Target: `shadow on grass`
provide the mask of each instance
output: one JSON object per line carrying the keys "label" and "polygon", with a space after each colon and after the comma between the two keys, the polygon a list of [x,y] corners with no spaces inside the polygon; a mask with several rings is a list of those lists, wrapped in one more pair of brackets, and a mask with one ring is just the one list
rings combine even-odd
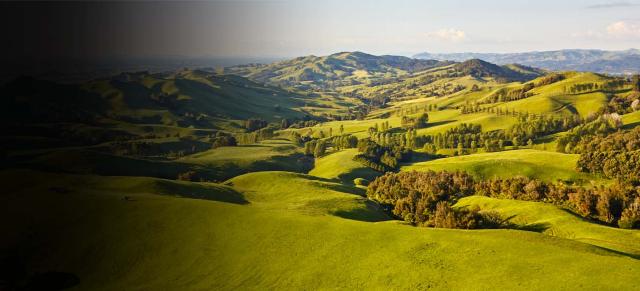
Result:
{"label": "shadow on grass", "polygon": [[512,220],[518,215],[513,215],[504,219],[501,223],[501,228],[528,231],[541,233],[550,228],[552,226],[548,223],[535,223],[521,224],[513,223]]}
{"label": "shadow on grass", "polygon": [[620,251],[604,247],[596,245],[590,244],[591,245],[599,249],[616,254],[617,255],[628,257],[636,260],[640,260],[640,255],[633,254]]}
{"label": "shadow on grass", "polygon": [[169,181],[157,181],[157,187],[161,189],[157,194],[166,195],[176,195],[181,197],[217,201],[238,204],[248,204],[249,202],[244,197],[244,195],[232,189],[225,187],[208,187],[204,185],[192,183],[186,184]]}
{"label": "shadow on grass", "polygon": [[457,120],[443,120],[445,121],[441,121],[435,122],[427,123],[427,126],[424,128],[429,128],[438,126],[454,122]]}
{"label": "shadow on grass", "polygon": [[436,154],[432,154],[421,152],[413,152],[411,156],[411,161],[410,163],[406,163],[406,165],[410,165],[413,163],[424,162],[438,159],[442,158],[446,158],[448,156]]}
{"label": "shadow on grass", "polygon": [[377,222],[391,220],[391,218],[386,215],[381,207],[376,203],[369,200],[364,201],[366,208],[359,208],[348,210],[340,210],[332,212],[333,215],[343,218],[348,219],[369,222]]}
{"label": "shadow on grass", "polygon": [[640,120],[639,122],[635,122],[627,124],[622,126],[623,129],[630,129],[634,128],[638,126],[640,126]]}

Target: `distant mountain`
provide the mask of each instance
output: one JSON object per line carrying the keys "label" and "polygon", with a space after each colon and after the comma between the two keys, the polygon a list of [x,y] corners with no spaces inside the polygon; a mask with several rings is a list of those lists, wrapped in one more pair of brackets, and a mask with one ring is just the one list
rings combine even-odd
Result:
{"label": "distant mountain", "polygon": [[350,85],[374,82],[381,79],[388,79],[414,73],[432,68],[450,64],[452,62],[417,59],[399,56],[391,56],[387,55],[377,56],[359,52],[342,52],[326,56],[306,56],[269,64],[257,64],[228,67],[224,69],[224,73],[240,75],[256,81],[284,86],[305,86],[330,87],[342,85]]}
{"label": "distant mountain", "polygon": [[640,72],[640,50],[634,49],[620,51],[588,50],[566,50],[518,53],[452,53],[444,54],[420,53],[413,57],[420,59],[457,61],[458,62],[473,59],[481,59],[485,61],[501,65],[511,64],[515,63],[550,70],[558,71],[562,70],[589,71],[602,73],[623,74],[630,74]]}

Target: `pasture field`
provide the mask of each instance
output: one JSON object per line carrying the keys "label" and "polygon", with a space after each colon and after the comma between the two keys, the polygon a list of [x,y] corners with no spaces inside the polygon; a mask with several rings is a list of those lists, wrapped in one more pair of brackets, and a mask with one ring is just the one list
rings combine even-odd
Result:
{"label": "pasture field", "polygon": [[[248,288],[302,288],[313,285],[317,288],[366,289],[382,286],[399,289],[455,289],[504,287],[513,290],[590,288],[597,289],[634,289],[640,264],[636,259],[584,243],[533,232],[506,230],[475,231],[417,228],[391,222],[366,222],[326,215],[306,214],[295,211],[274,211],[257,203],[240,204],[235,201],[224,202],[157,195],[158,189],[146,188],[152,183],[107,177],[90,178],[97,183],[111,186],[95,191],[95,184],[77,184],[79,177],[58,175],[3,171],[0,175],[6,183],[1,212],[3,233],[13,233],[1,241],[2,248],[19,257],[29,272],[54,271],[79,278],[77,288],[99,290],[144,289],[210,289],[233,290]],[[238,195],[227,187],[202,184],[208,195],[222,197]],[[20,182],[20,178],[27,174],[40,179],[38,184]],[[48,250],[40,256],[32,256],[34,250]],[[15,217],[30,217],[16,222]]]}
{"label": "pasture field", "polygon": [[539,179],[550,182],[554,182],[559,180],[581,184],[601,180],[596,177],[576,171],[576,165],[579,155],[528,149],[520,149],[500,152],[484,153],[452,157],[404,165],[401,169],[403,171],[424,171],[428,170],[439,171],[445,170],[450,171],[465,171],[480,179],[488,179],[496,177],[502,178],[506,178],[518,176],[525,176]]}

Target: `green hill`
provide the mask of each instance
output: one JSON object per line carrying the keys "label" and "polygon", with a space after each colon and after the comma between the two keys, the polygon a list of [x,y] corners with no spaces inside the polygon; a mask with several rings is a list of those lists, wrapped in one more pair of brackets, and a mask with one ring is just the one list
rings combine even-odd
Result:
{"label": "green hill", "polygon": [[250,172],[259,171],[285,170],[295,172],[307,172],[312,166],[312,162],[301,153],[300,149],[287,141],[273,140],[250,145],[217,148],[203,151],[175,159],[157,159],[113,154],[107,151],[99,151],[94,147],[36,151],[12,157],[10,162],[17,167],[66,173],[153,177],[169,179],[175,179],[181,174],[193,171],[194,179],[223,181],[238,175]]}
{"label": "green hill", "polygon": [[440,159],[406,165],[402,167],[402,171],[423,171],[430,170],[439,171],[443,170],[452,171],[460,170],[465,171],[481,179],[488,179],[496,177],[505,178],[517,176],[526,176],[552,182],[560,180],[574,182],[581,184],[594,180],[598,181],[601,179],[576,171],[576,165],[579,155],[527,149],[517,150],[467,155]]}
{"label": "green hill", "polygon": [[232,186],[239,191],[255,206],[267,209],[275,209],[283,211],[293,211],[306,214],[317,215],[334,215],[340,217],[366,221],[375,221],[388,220],[387,215],[383,213],[378,205],[362,197],[364,191],[360,189],[333,182],[329,180],[307,175],[287,172],[259,172],[242,175],[229,180],[225,184]]}
{"label": "green hill", "polygon": [[250,172],[279,170],[297,172],[306,172],[312,167],[312,161],[303,155],[300,148],[288,141],[276,140],[269,140],[256,144],[235,146],[231,147],[222,147],[190,155],[177,160],[177,162],[188,164],[199,165],[215,173],[214,176],[220,180],[224,180],[238,175]]}
{"label": "green hill", "polygon": [[353,180],[356,178],[363,178],[371,181],[381,173],[375,171],[370,168],[365,166],[359,162],[353,161],[353,157],[358,154],[357,149],[347,149],[316,159],[314,167],[308,174],[311,175],[323,178],[336,180],[346,184],[353,184]]}
{"label": "green hill", "polygon": [[453,68],[465,75],[469,75],[476,78],[490,77],[506,81],[526,81],[541,75],[539,72],[532,68],[525,69],[523,66],[500,66],[478,59],[472,59],[456,64]]}
{"label": "green hill", "polygon": [[[2,252],[12,254],[15,259],[13,267],[23,266],[25,282],[49,283],[59,277],[77,277],[77,288],[95,290],[152,289],[213,289],[222,290],[288,288],[297,289],[311,286],[321,289],[367,289],[383,287],[393,289],[484,289],[505,288],[511,290],[591,288],[598,289],[632,289],[636,286],[640,263],[635,259],[591,245],[531,232],[508,230],[473,231],[419,228],[393,223],[374,223],[263,208],[257,202],[246,205],[147,194],[158,190],[132,187],[123,192],[120,178],[100,177],[101,183],[111,188],[93,192],[95,185],[78,184],[79,177],[51,176],[33,184],[18,178],[36,173],[0,172],[6,190],[0,205],[1,231],[6,234],[0,242]],[[47,277],[32,277],[28,275],[54,271]],[[130,199],[123,199],[124,192]]]}
{"label": "green hill", "polygon": [[540,202],[533,202],[492,198],[480,196],[472,196],[461,199],[455,207],[479,206],[482,210],[496,210],[505,217],[512,217],[510,221],[523,227],[538,228],[545,234],[574,240],[629,254],[637,258],[640,257],[640,232],[632,230],[627,230],[590,223],[575,215],[553,205]]}
{"label": "green hill", "polygon": [[593,83],[601,84],[608,81],[610,78],[601,75],[590,73],[566,73],[566,79],[545,86],[537,87],[531,90],[532,97],[510,102],[499,104],[501,108],[522,112],[564,115],[569,114],[578,114],[584,117],[591,113],[595,113],[601,107],[605,105],[608,101],[607,95],[600,90],[593,90],[588,92],[574,93],[565,92],[565,90],[576,84]]}
{"label": "green hill", "polygon": [[247,65],[225,68],[224,73],[237,74],[261,82],[275,84],[288,87],[293,86],[301,88],[322,88],[327,86],[331,87],[367,83],[388,78],[393,78],[443,65],[449,63],[430,60],[420,60],[397,56],[376,56],[360,52],[343,52],[321,57],[313,56],[301,57],[266,65]]}

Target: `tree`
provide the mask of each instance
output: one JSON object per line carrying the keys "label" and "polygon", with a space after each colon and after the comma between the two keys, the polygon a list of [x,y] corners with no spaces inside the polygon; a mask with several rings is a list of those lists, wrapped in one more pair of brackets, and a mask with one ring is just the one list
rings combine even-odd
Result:
{"label": "tree", "polygon": [[472,140],[470,146],[472,152],[475,152],[477,149],[477,144],[475,140]]}
{"label": "tree", "polygon": [[224,146],[235,146],[238,144],[237,143],[236,139],[232,136],[219,136],[214,139],[212,146],[213,149]]}
{"label": "tree", "polygon": [[326,150],[326,143],[322,140],[318,140],[316,143],[314,151],[314,157],[318,158],[324,155]]}
{"label": "tree", "polygon": [[316,141],[314,141],[313,140],[305,143],[304,145],[305,151],[304,149],[305,155],[310,156],[314,154],[315,149],[316,145]]}
{"label": "tree", "polygon": [[422,113],[416,120],[414,125],[414,129],[415,127],[417,129],[426,127],[428,122],[429,118],[427,113]]}
{"label": "tree", "polygon": [[627,208],[623,211],[621,216],[617,224],[622,228],[632,229],[633,228],[640,228],[640,197],[637,197],[634,202]]}
{"label": "tree", "polygon": [[515,136],[514,138],[513,136],[512,143],[515,149],[517,149],[518,148],[520,144],[519,140],[517,136]]}
{"label": "tree", "polygon": [[253,131],[266,127],[268,123],[264,120],[256,118],[251,118],[247,120],[246,120],[244,126],[245,124],[245,128],[249,131]]}
{"label": "tree", "polygon": [[434,226],[437,228],[457,228],[455,213],[447,201],[441,201],[437,203],[436,208],[434,215]]}
{"label": "tree", "polygon": [[637,74],[633,76],[632,81],[633,91],[640,92],[640,75],[637,75]]}
{"label": "tree", "polygon": [[290,125],[289,121],[286,119],[282,119],[281,124],[281,129],[285,129],[289,127]]}

